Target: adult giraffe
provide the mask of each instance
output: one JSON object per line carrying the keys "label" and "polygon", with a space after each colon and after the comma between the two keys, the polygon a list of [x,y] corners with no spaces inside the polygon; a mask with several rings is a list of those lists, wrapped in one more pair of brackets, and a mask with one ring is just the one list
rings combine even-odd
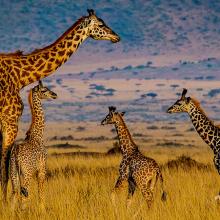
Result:
{"label": "adult giraffe", "polygon": [[81,18],[74,24],[60,37],[52,44],[44,48],[36,50],[29,54],[24,55],[20,51],[8,54],[0,54],[0,117],[1,131],[3,139],[2,143],[1,160],[1,185],[3,196],[3,201],[6,201],[7,195],[8,171],[8,164],[11,148],[17,134],[18,128],[18,121],[23,109],[23,104],[19,93],[22,88],[51,74],[66,61],[84,40],[89,37],[98,40],[109,40],[115,43],[120,40],[119,36],[115,33],[99,18],[95,14],[93,10],[88,10],[89,15]]}
{"label": "adult giraffe", "polygon": [[[182,92],[181,98],[176,101],[173,105],[168,108],[167,113],[180,113],[184,112],[188,113],[194,127],[199,135],[211,148],[213,150],[214,156],[213,161],[215,166],[220,176],[220,129],[219,125],[215,125],[207,116],[201,107],[199,102],[196,100],[190,97],[186,97],[187,89],[184,88]],[[219,193],[215,198],[216,200],[220,200],[220,191]]]}

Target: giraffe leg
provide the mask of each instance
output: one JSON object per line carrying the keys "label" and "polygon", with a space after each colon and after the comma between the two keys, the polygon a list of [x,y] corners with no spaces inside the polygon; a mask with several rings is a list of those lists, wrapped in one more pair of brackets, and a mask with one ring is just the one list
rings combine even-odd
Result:
{"label": "giraffe leg", "polygon": [[148,208],[150,208],[152,204],[153,200],[153,193],[152,189],[148,187],[145,187],[141,189],[141,191],[147,203]]}
{"label": "giraffe leg", "polygon": [[156,174],[149,179],[144,179],[142,183],[140,183],[140,186],[139,186],[143,196],[144,196],[145,199],[147,203],[148,208],[150,208],[153,202],[153,194],[154,190],[157,180],[158,179]]}
{"label": "giraffe leg", "polygon": [[16,165],[15,157],[12,154],[10,161],[10,175],[12,186],[12,192],[11,201],[12,209],[15,209],[16,203],[17,202],[19,198],[19,193],[18,195],[19,189],[19,180],[18,171]]}
{"label": "giraffe leg", "polygon": [[3,130],[3,143],[2,147],[1,164],[1,185],[3,196],[3,200],[6,204],[7,198],[7,188],[9,176],[9,168],[10,152],[17,134],[18,129],[17,126],[17,125],[10,124],[12,125],[5,126],[5,127]]}
{"label": "giraffe leg", "polygon": [[29,198],[29,189],[30,181],[31,177],[28,174],[22,173],[24,175],[20,176],[20,187],[21,203],[21,208],[24,209],[28,206],[27,205]]}
{"label": "giraffe leg", "polygon": [[[8,175],[9,161],[10,153],[10,149],[5,149],[2,151],[1,166],[1,186],[3,195],[2,196],[3,202],[6,203],[7,201],[7,188],[9,176]],[[10,146],[9,148],[11,148]]]}
{"label": "giraffe leg", "polygon": [[111,198],[112,202],[115,206],[115,195],[119,192],[126,187],[126,185],[127,179],[122,179],[120,175],[117,181],[113,190],[112,189]]}
{"label": "giraffe leg", "polygon": [[[216,168],[220,176],[220,153],[216,153],[218,154],[215,154],[213,161]],[[215,200],[219,203],[220,203],[220,191],[219,194],[215,196]]]}
{"label": "giraffe leg", "polygon": [[[144,184],[140,185],[140,189],[142,193],[143,197],[144,195],[145,200],[147,203],[148,208],[149,210],[152,205],[153,199],[153,188],[151,186],[151,180],[149,180],[147,184],[148,185]],[[139,207],[135,214],[133,215],[133,219],[136,219],[140,211],[143,206],[143,202]]]}
{"label": "giraffe leg", "polygon": [[133,178],[131,177],[129,177],[128,182],[129,186],[128,184],[128,189],[127,204],[127,208],[129,208],[131,204],[131,199],[134,193],[136,188],[136,184]]}
{"label": "giraffe leg", "polygon": [[46,172],[45,165],[38,173],[38,191],[39,197],[40,207],[43,211],[45,208],[45,186]]}

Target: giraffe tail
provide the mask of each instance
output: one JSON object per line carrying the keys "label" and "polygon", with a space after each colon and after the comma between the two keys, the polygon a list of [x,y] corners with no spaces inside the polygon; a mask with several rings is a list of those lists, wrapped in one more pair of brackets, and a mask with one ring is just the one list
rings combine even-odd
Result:
{"label": "giraffe tail", "polygon": [[162,196],[161,194],[161,199],[162,201],[166,201],[167,199],[167,193],[164,191],[163,178],[162,174],[159,170],[158,174],[161,186]]}

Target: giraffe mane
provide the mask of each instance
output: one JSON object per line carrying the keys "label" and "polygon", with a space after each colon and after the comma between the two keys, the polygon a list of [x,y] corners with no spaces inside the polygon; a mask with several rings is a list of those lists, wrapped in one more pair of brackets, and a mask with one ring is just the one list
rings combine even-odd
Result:
{"label": "giraffe mane", "polygon": [[[29,104],[31,112],[32,118],[33,116],[33,103],[32,99],[33,93],[33,89],[31,89],[28,97]],[[29,138],[30,132],[32,128],[32,123],[31,123],[29,128],[27,132],[26,131],[26,136],[25,140],[27,140]],[[32,120],[33,122],[33,117]]]}
{"label": "giraffe mane", "polygon": [[[193,98],[191,98],[191,99],[195,106],[199,109],[201,113],[205,115],[210,122],[214,125],[214,122],[208,118],[207,114],[205,112],[202,108],[199,101],[197,99]],[[220,125],[215,125],[215,126],[220,128]]]}
{"label": "giraffe mane", "polygon": [[134,147],[138,148],[138,147],[134,141],[132,136],[123,118],[120,114],[118,114],[118,118],[119,116],[122,122],[124,127],[124,129],[125,127],[128,132],[129,137]]}
{"label": "giraffe mane", "polygon": [[63,33],[55,42],[45,47],[41,48],[37,48],[33,50],[33,51],[26,55],[30,55],[35,54],[42,51],[46,50],[52,47],[58,43],[63,37],[67,35],[75,28],[80,24],[82,23],[82,22],[86,17],[87,16],[82,16],[84,17],[79,18],[76,22]]}
{"label": "giraffe mane", "polygon": [[205,111],[203,110],[201,106],[199,101],[197,99],[193,98],[191,98],[192,101],[197,108],[205,115],[206,115]]}
{"label": "giraffe mane", "polygon": [[16,50],[18,51],[7,53],[0,53],[0,56],[22,56],[23,55],[23,51],[19,50]]}

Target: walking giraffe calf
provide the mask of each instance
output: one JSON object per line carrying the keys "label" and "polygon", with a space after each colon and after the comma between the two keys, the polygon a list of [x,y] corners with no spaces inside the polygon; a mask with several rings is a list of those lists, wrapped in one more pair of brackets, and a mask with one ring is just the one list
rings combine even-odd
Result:
{"label": "walking giraffe calf", "polygon": [[156,183],[159,177],[161,183],[162,195],[161,199],[166,201],[166,194],[163,188],[163,179],[161,171],[158,165],[154,159],[146,157],[140,152],[137,146],[134,142],[128,129],[123,119],[124,112],[121,113],[116,111],[116,107],[111,106],[113,107],[109,107],[109,114],[102,120],[101,124],[103,125],[110,124],[114,124],[118,135],[120,148],[123,156],[120,166],[119,171],[119,176],[113,191],[112,197],[114,201],[115,193],[125,187],[126,182],[128,182],[128,190],[127,205],[130,205],[132,197],[134,193],[137,186],[141,191],[144,197],[147,202],[149,209],[153,200],[153,193]]}
{"label": "walking giraffe calf", "polygon": [[[192,98],[188,97],[185,97],[186,93],[187,93],[187,89],[183,89],[183,91],[180,99],[177,100],[172,106],[168,108],[167,112],[170,113],[177,113],[184,112],[188,113],[195,128],[198,133],[203,140],[210,146],[214,153],[214,157],[213,161],[216,169],[220,175],[220,127],[215,125],[214,124],[206,115],[202,108],[201,109],[200,103],[196,100]],[[220,200],[220,194],[215,197],[216,200]]]}
{"label": "walking giraffe calf", "polygon": [[38,188],[39,196],[41,205],[44,206],[44,185],[46,174],[46,157],[47,155],[43,139],[43,134],[45,125],[44,118],[44,113],[42,108],[41,99],[56,99],[57,95],[42,85],[41,80],[38,85],[33,88],[30,92],[29,97],[29,103],[32,115],[32,122],[28,131],[26,134],[26,138],[23,143],[13,146],[11,153],[10,164],[10,175],[12,183],[12,196],[13,204],[15,204],[16,197],[18,198],[20,191],[21,199],[22,204],[28,199],[29,193],[29,188],[30,182],[34,175],[37,174]]}

